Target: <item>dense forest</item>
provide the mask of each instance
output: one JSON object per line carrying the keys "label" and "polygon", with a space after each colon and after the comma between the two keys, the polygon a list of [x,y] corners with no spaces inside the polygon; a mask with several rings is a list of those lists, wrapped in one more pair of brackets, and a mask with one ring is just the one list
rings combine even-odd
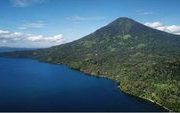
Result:
{"label": "dense forest", "polygon": [[65,44],[60,45],[45,49],[41,49],[32,51],[26,51],[6,53],[4,55],[16,57],[26,57],[33,58],[51,63],[66,64],[72,68],[91,74],[93,76],[100,76],[107,77],[116,81],[120,84],[120,89],[125,92],[133,95],[151,100],[171,110],[176,111],[180,111],[180,36],[171,34],[150,28],[131,19],[123,17],[117,19],[111,23],[99,29],[93,33],[86,36],[78,40]]}

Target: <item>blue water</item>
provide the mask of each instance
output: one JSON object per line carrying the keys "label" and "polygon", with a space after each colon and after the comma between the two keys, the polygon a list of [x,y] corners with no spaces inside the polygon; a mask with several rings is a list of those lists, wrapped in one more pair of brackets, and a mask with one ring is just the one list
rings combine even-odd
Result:
{"label": "blue water", "polygon": [[25,59],[20,59],[0,58],[0,111],[164,111],[162,108],[150,102],[130,96],[118,90],[115,82],[102,78],[98,78],[86,75],[86,74],[70,69],[64,65],[58,65],[39,62],[35,60]]}

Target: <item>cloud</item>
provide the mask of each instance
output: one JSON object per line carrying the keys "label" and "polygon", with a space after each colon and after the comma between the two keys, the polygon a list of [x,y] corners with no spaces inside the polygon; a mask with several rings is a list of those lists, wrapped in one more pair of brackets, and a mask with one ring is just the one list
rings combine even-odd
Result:
{"label": "cloud", "polygon": [[153,28],[158,28],[162,26],[163,25],[159,22],[155,22],[149,23],[148,22],[144,24]]}
{"label": "cloud", "polygon": [[137,15],[153,15],[155,13],[151,11],[140,10],[138,10],[136,11]]}
{"label": "cloud", "polygon": [[76,16],[73,16],[65,18],[68,20],[77,21],[89,21],[100,20],[104,20],[106,18],[104,17],[100,17],[96,16],[92,17],[88,17]]}
{"label": "cloud", "polygon": [[35,4],[39,4],[44,2],[46,0],[10,0],[10,2],[11,2],[13,6],[18,7],[25,7]]}
{"label": "cloud", "polygon": [[20,25],[22,26],[17,27],[17,29],[23,30],[27,29],[36,28],[43,28],[46,24],[42,21],[36,21],[38,22],[27,23]]}
{"label": "cloud", "polygon": [[159,30],[174,34],[176,34],[180,35],[180,25],[168,25],[170,26],[166,25],[165,25],[160,22],[148,22],[146,23],[145,24],[145,25]]}
{"label": "cloud", "polygon": [[12,32],[5,30],[0,30],[0,45],[6,44],[8,45],[12,44],[16,44],[18,43],[24,46],[25,47],[27,45],[34,45],[38,47],[44,46],[42,47],[47,47],[55,45],[57,45],[61,44],[65,42],[63,35],[61,34],[56,35],[52,36],[35,35],[31,34],[26,34],[19,32]]}
{"label": "cloud", "polygon": [[35,36],[32,35],[28,37],[27,38],[28,41],[37,42],[44,42],[45,41],[53,43],[61,43],[63,39],[63,35],[62,34],[58,34],[60,35],[57,35],[49,37],[44,37],[43,35],[39,35]]}
{"label": "cloud", "polygon": [[9,31],[0,30],[0,34],[7,33],[9,33]]}
{"label": "cloud", "polygon": [[154,13],[152,12],[143,12],[139,13],[139,15],[152,15]]}

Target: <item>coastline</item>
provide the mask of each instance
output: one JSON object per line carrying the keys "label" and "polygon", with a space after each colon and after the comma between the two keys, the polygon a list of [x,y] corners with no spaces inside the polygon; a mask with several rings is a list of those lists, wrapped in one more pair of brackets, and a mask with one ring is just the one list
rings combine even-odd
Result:
{"label": "coastline", "polygon": [[142,99],[146,100],[159,106],[166,110],[168,111],[166,112],[174,112],[161,104],[152,100],[153,99],[146,98],[141,96],[137,96],[124,91],[121,89],[120,88],[120,86],[118,86],[119,89],[123,92],[131,96]]}
{"label": "coastline", "polygon": [[92,76],[98,78],[102,78],[114,81],[117,85],[117,88],[123,92],[124,93],[137,98],[143,99],[150,102],[155,104],[159,106],[160,107],[161,107],[166,110],[168,110],[165,112],[173,112],[173,111],[159,103],[152,100],[148,98],[143,97],[131,94],[127,92],[123,91],[123,89],[120,89],[120,83],[112,78],[108,77],[104,75],[98,75],[91,73],[86,72],[85,70],[80,70],[82,69],[79,70],[72,67],[66,64],[61,63],[57,63],[55,64],[61,65],[62,65],[62,64],[67,66],[71,69],[81,72],[87,75],[88,76]]}
{"label": "coastline", "polygon": [[112,78],[104,75],[97,75],[93,73],[90,73],[85,70],[73,68],[73,67],[65,63],[55,63],[42,60],[36,59],[33,60],[37,60],[41,62],[46,62],[47,63],[61,65],[65,65],[69,68],[83,73],[87,75],[88,76],[97,77],[98,78],[102,78],[114,81],[117,85],[117,88],[122,91],[122,92],[127,94],[131,96],[133,96],[137,98],[143,99],[147,101],[151,102],[159,106],[160,107],[161,107],[166,110],[168,111],[166,112],[173,112],[173,111],[164,106],[159,103],[152,100],[148,98],[143,97],[131,94],[127,92],[123,91],[123,89],[120,89],[120,83]]}
{"label": "coastline", "polygon": [[143,97],[139,97],[141,98],[149,101],[158,105],[162,107],[169,112],[173,112],[173,111],[164,106],[159,103],[152,100],[148,98]]}
{"label": "coastline", "polygon": [[[83,73],[87,75],[88,76],[92,76],[93,77],[106,79],[114,81],[116,84],[118,89],[122,91],[124,93],[134,97],[146,100],[155,104],[159,106],[160,107],[161,107],[166,110],[168,110],[165,112],[173,112],[173,111],[164,106],[159,103],[152,100],[148,98],[143,97],[135,95],[132,94],[127,92],[122,89],[120,89],[120,83],[112,78],[104,75],[97,75],[93,73],[90,73],[85,70],[81,70],[80,68],[80,70],[72,67],[72,66],[69,65],[64,63],[60,63],[50,62],[38,59],[30,58],[24,58],[26,59],[30,59],[45,63],[53,64],[60,65],[65,65],[69,68]],[[15,58],[13,57],[5,57],[8,58]],[[20,59],[22,59],[21,57]]]}

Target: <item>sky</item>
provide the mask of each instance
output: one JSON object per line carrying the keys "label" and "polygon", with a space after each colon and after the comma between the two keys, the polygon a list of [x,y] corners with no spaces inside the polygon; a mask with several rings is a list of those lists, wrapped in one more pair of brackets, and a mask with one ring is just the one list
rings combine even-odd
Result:
{"label": "sky", "polygon": [[73,41],[85,36],[106,25],[117,18],[122,17],[128,17],[133,19],[144,24],[153,28],[168,32],[174,34],[180,34],[180,13],[179,15],[180,7],[180,0],[0,0],[0,46],[19,47],[33,48],[42,47],[48,47],[65,43]]}

